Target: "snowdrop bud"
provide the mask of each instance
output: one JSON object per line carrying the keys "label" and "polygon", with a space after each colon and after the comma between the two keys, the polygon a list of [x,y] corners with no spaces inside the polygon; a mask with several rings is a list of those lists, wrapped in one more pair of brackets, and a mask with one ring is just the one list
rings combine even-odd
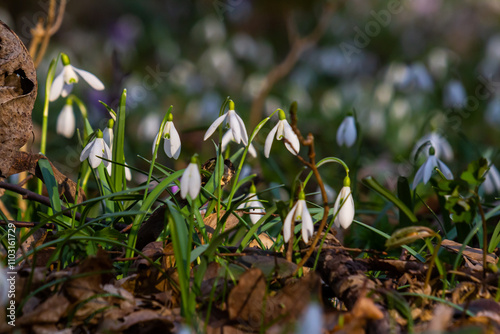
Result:
{"label": "snowdrop bud", "polygon": [[70,61],[68,56],[64,53],[61,53],[61,60],[64,66],[69,65],[70,65]]}
{"label": "snowdrop bud", "polygon": [[57,120],[56,130],[57,134],[61,135],[67,138],[71,138],[75,131],[75,123],[76,123],[72,105],[73,105],[73,100],[70,98],[68,98],[65,105],[59,114]]}
{"label": "snowdrop bud", "polygon": [[114,120],[109,118],[107,127],[103,132],[103,138],[106,143],[110,149],[111,151],[113,147],[114,134],[113,133]]}
{"label": "snowdrop bud", "polygon": [[341,226],[346,229],[350,226],[354,218],[355,210],[354,203],[350,186],[350,179],[347,175],[344,180],[344,185],[340,192],[334,205],[333,211],[335,216],[334,224],[339,228]]}
{"label": "snowdrop bud", "polygon": [[201,187],[201,177],[199,169],[196,154],[191,158],[191,162],[185,170],[180,181],[181,197],[185,199],[189,193],[191,199],[195,199],[198,195],[200,191]]}
{"label": "snowdrop bud", "polygon": [[339,146],[346,145],[344,146],[351,147],[356,142],[357,134],[356,126],[354,117],[352,115],[348,115],[343,121],[339,127],[336,138]]}

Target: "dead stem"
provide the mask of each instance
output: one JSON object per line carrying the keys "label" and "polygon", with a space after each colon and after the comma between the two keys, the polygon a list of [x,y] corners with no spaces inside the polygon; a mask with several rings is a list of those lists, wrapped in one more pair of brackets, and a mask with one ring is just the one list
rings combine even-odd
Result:
{"label": "dead stem", "polygon": [[61,25],[64,15],[66,4],[66,0],[60,0],[58,10],[56,16],[56,0],[50,0],[49,8],[45,22],[41,17],[34,29],[31,29],[32,39],[29,48],[29,52],[33,60],[35,68],[39,66],[46,52],[51,36],[57,32]]}
{"label": "dead stem", "polygon": [[298,159],[305,165],[312,170],[320,189],[323,202],[323,206],[324,210],[322,220],[310,247],[302,259],[298,264],[293,274],[294,277],[297,273],[307,261],[314,251],[317,244],[320,238],[321,233],[325,228],[327,221],[329,209],[327,195],[323,182],[316,165],[315,157],[314,138],[310,132],[305,140],[297,126],[297,118],[296,114],[297,110],[297,105],[294,101],[290,109],[291,119],[291,126],[293,130],[298,137],[302,145],[309,147],[308,157],[309,161],[307,161],[297,154]]}

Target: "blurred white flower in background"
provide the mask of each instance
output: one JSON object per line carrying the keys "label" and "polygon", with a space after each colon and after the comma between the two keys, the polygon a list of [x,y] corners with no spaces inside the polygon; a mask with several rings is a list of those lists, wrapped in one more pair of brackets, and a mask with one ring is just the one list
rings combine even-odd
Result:
{"label": "blurred white flower in background", "polygon": [[500,125],[500,96],[496,96],[488,103],[485,114],[484,116],[487,123],[491,126],[495,126]]}
{"label": "blurred white flower in background", "polygon": [[339,146],[345,146],[349,147],[353,146],[356,141],[357,137],[356,123],[354,116],[349,115],[344,118],[337,131],[336,139]]}
{"label": "blurred white flower in background", "polygon": [[313,301],[305,308],[304,312],[299,319],[297,325],[296,334],[319,334],[323,333],[323,326],[324,322],[323,315],[323,310],[320,304],[314,301]]}
{"label": "blurred white flower in background", "polygon": [[461,108],[465,107],[467,101],[467,97],[465,89],[463,85],[460,81],[456,80],[452,80],[446,84],[443,90],[443,106],[446,108]]}
{"label": "blurred white flower in background", "polygon": [[420,150],[428,155],[428,150],[421,146],[430,141],[430,145],[434,148],[435,154],[438,158],[442,158],[447,161],[453,160],[454,155],[451,146],[447,140],[443,136],[436,132],[432,132],[427,134],[418,140],[414,147],[412,152],[412,156],[414,160],[417,158],[416,155],[419,149]]}
{"label": "blurred white flower in background", "polygon": [[451,180],[453,179],[453,175],[449,168],[435,155],[435,149],[431,146],[428,151],[429,151],[429,155],[427,159],[417,172],[414,179],[412,189],[415,189],[420,182],[424,182],[422,183],[425,184],[429,181],[436,167],[440,170],[446,179]]}

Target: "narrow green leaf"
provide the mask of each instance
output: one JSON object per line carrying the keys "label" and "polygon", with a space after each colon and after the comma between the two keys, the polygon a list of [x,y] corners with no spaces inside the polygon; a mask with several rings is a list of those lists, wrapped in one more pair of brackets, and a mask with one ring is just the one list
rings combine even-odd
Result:
{"label": "narrow green leaf", "polygon": [[43,179],[47,189],[51,205],[54,211],[59,212],[61,211],[61,202],[59,197],[58,186],[53,173],[52,167],[47,159],[39,159],[38,162],[39,167],[42,173]]}
{"label": "narrow green leaf", "polygon": [[374,179],[370,176],[363,178],[362,182],[369,188],[375,191],[398,207],[400,210],[402,212],[409,218],[412,223],[417,223],[418,220],[411,210],[399,199],[390,192]]}
{"label": "narrow green leaf", "polygon": [[112,153],[113,157],[113,161],[117,163],[112,163],[112,178],[114,187],[116,191],[120,191],[126,188],[125,171],[124,166],[125,162],[124,151],[125,126],[126,106],[126,100],[127,92],[124,88],[120,99],[120,103],[118,111],[117,118],[116,130],[114,134],[114,140]]}

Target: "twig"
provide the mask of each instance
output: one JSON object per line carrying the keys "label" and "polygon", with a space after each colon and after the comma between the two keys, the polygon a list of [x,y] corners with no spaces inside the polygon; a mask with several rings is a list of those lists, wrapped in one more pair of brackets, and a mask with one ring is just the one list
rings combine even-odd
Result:
{"label": "twig", "polygon": [[308,155],[309,161],[307,161],[297,154],[297,156],[302,163],[311,169],[320,188],[324,210],[322,219],[319,227],[310,247],[298,265],[293,274],[294,277],[300,269],[307,261],[313,252],[320,238],[321,233],[324,229],[326,225],[329,211],[328,200],[325,187],[316,165],[315,156],[314,137],[310,132],[305,140],[297,126],[297,118],[296,114],[297,110],[297,105],[294,101],[290,109],[291,119],[291,126],[293,130],[298,137],[302,145],[309,147],[309,153]]}
{"label": "twig", "polygon": [[257,96],[252,103],[250,117],[250,127],[252,128],[256,126],[262,117],[263,108],[266,98],[275,84],[284,77],[291,71],[303,52],[318,42],[325,32],[331,17],[334,11],[334,5],[329,3],[324,5],[321,16],[317,25],[309,35],[301,38],[297,32],[291,14],[287,18],[287,31],[291,46],[290,50],[284,60],[270,71],[266,77],[262,86]]}
{"label": "twig", "polygon": [[60,0],[59,7],[56,14],[56,0],[50,0],[48,13],[47,14],[46,25],[41,17],[34,29],[31,29],[31,33],[33,37],[30,43],[29,52],[33,60],[35,66],[36,68],[40,64],[47,49],[51,36],[57,32],[61,25],[64,15],[66,4],[66,0]]}
{"label": "twig", "polygon": [[[17,185],[11,184],[4,182],[0,182],[0,188],[6,189],[22,195],[26,199],[35,201],[47,206],[51,207],[50,201],[48,197],[40,195]],[[63,206],[61,206],[62,214],[65,216],[72,218],[73,214],[70,209]],[[82,218],[80,213],[76,211],[75,215],[75,219],[81,221]],[[93,219],[90,218],[86,218],[86,223]]]}

